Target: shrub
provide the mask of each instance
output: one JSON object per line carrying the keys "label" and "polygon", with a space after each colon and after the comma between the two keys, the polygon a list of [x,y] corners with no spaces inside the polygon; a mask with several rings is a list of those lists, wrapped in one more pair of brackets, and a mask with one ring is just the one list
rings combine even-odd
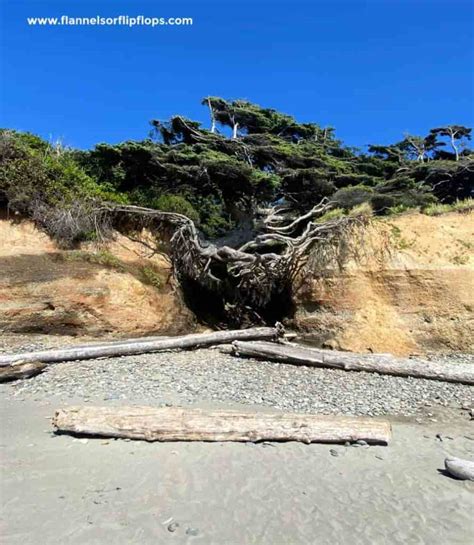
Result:
{"label": "shrub", "polygon": [[[66,246],[88,237],[99,226],[100,220],[93,212],[94,204],[99,201],[112,200],[125,203],[127,198],[115,192],[106,184],[100,185],[77,164],[71,152],[58,146],[54,147],[29,133],[17,133],[13,131],[1,131],[0,136],[0,193],[11,209],[31,218],[51,236]],[[103,225],[104,232],[107,227]]]}
{"label": "shrub", "polygon": [[315,220],[318,223],[323,223],[332,220],[341,218],[345,215],[345,211],[341,208],[335,208],[328,211],[320,217]]}
{"label": "shrub", "polygon": [[161,275],[150,265],[146,265],[141,269],[142,277],[143,282],[152,286],[157,289],[161,289],[164,285],[164,281]]}
{"label": "shrub", "polygon": [[354,217],[365,218],[369,218],[373,216],[373,209],[370,203],[368,202],[364,202],[356,206],[349,211],[349,216]]}
{"label": "shrub", "polygon": [[398,204],[398,205],[390,207],[387,213],[391,215],[395,215],[403,213],[411,209],[407,206],[403,204]]}
{"label": "shrub", "polygon": [[336,192],[331,199],[333,201],[340,207],[344,209],[349,210],[362,203],[370,201],[373,195],[373,189],[367,187],[360,184],[359,186],[347,187],[341,189]]}
{"label": "shrub", "polygon": [[193,221],[197,223],[199,222],[199,214],[188,200],[180,195],[164,194],[151,202],[152,207],[165,212],[170,212],[184,215]]}
{"label": "shrub", "polygon": [[370,202],[372,206],[375,213],[381,215],[389,213],[389,210],[396,205],[396,199],[390,195],[376,194],[371,198]]}
{"label": "shrub", "polygon": [[435,203],[428,206],[422,209],[422,212],[427,215],[435,216],[454,211],[461,212],[459,213],[468,212],[474,210],[474,198],[467,198],[469,199],[455,201],[455,202],[451,204],[447,204]]}
{"label": "shrub", "polygon": [[96,252],[91,252],[79,250],[72,251],[62,254],[64,259],[70,261],[83,261],[122,271],[124,271],[125,267],[121,260],[107,250],[100,250]]}

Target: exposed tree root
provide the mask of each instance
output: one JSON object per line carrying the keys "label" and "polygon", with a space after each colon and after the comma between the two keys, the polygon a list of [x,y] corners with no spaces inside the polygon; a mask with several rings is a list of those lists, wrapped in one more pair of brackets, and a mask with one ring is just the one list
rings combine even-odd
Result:
{"label": "exposed tree root", "polygon": [[344,217],[325,221],[317,220],[332,207],[330,203],[323,201],[310,211],[298,217],[289,206],[277,206],[264,210],[260,229],[254,237],[236,249],[226,245],[220,246],[203,240],[194,223],[183,215],[155,210],[137,206],[108,204],[101,206],[96,213],[121,231],[130,232],[147,229],[157,237],[156,252],[164,236],[169,239],[169,248],[175,277],[182,284],[190,281],[222,300],[224,312],[232,324],[247,325],[265,321],[264,312],[273,299],[289,291],[295,279],[315,251],[330,251],[336,254],[345,237],[349,237],[354,228],[367,222],[367,217],[361,216]]}

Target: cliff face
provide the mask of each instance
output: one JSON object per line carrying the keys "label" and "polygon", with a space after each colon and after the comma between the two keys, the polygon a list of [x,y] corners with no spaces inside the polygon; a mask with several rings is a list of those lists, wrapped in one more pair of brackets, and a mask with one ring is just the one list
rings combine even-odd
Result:
{"label": "cliff face", "polygon": [[162,257],[149,258],[144,254],[142,245],[133,243],[121,236],[105,247],[88,243],[78,250],[70,251],[60,250],[47,236],[40,232],[28,221],[13,223],[5,219],[0,219],[0,332],[40,332],[58,334],[100,335],[106,333],[137,335],[155,332],[159,334],[176,334],[189,332],[195,326],[193,316],[185,307],[170,281],[169,263]]}
{"label": "cliff face", "polygon": [[[352,351],[390,352],[396,354],[422,353],[428,351],[473,351],[474,271],[474,214],[453,213],[435,217],[411,214],[375,222],[355,244],[360,249],[358,257],[348,260],[342,271],[337,266],[326,266],[322,272],[305,274],[295,287],[296,325],[317,344]],[[194,317],[184,305],[170,278],[170,264],[164,256],[147,257],[141,245],[119,236],[104,248],[90,243],[75,251],[63,251],[29,222],[13,222],[0,218],[0,331],[87,335],[120,334],[126,335],[187,333],[196,327]]]}
{"label": "cliff face", "polygon": [[434,217],[413,213],[375,223],[363,238],[364,249],[358,259],[351,259],[342,270],[330,266],[321,273],[306,275],[301,279],[296,291],[296,322],[317,344],[354,351],[390,352],[396,354],[422,353],[428,351],[473,351],[474,269],[474,215],[454,213]]}

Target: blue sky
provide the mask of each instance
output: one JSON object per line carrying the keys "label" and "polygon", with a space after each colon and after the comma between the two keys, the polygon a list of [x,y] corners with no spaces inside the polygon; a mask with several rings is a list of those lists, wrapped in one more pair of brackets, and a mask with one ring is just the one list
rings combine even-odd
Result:
{"label": "blue sky", "polygon": [[[143,1],[101,0],[1,0],[1,126],[31,131],[48,138],[60,138],[68,145],[86,148],[98,142],[115,142],[146,137],[150,118],[163,119],[178,113],[208,123],[207,112],[199,103],[207,94],[248,100],[295,115],[298,120],[336,126],[338,137],[351,145],[394,142],[406,131],[422,135],[434,126],[451,123],[473,124],[473,8],[470,0],[268,0]],[[193,27],[29,27],[25,21],[28,16],[134,16],[139,14],[152,17],[194,17]]]}

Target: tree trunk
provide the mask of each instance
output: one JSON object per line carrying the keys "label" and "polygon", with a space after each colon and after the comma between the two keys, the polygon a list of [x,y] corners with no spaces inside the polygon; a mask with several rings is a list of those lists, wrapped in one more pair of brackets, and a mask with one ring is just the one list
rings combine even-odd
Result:
{"label": "tree trunk", "polygon": [[450,140],[451,138],[451,144],[453,149],[455,153],[455,160],[458,161],[459,159],[459,152],[457,147],[455,144],[455,139],[454,135],[451,135]]}
{"label": "tree trunk", "polygon": [[291,344],[278,344],[263,342],[244,342],[234,341],[233,346],[233,354],[237,356],[244,356],[253,357],[293,364],[335,368],[350,371],[361,371],[400,376],[421,378],[468,384],[474,384],[474,365],[461,363],[451,364],[446,363],[442,364],[428,361],[396,358],[390,355],[380,354],[354,354],[336,351],[322,350],[304,347]]}
{"label": "tree trunk", "polygon": [[78,347],[71,347],[5,355],[0,355],[0,366],[7,366],[20,361],[24,362],[39,361],[47,363],[108,357],[131,355],[174,349],[185,349],[226,343],[237,339],[242,340],[267,339],[277,338],[284,333],[281,325],[274,327],[259,327],[250,329],[222,331],[202,334],[194,334],[157,340],[134,342],[125,341],[121,344],[105,345],[86,345]]}
{"label": "tree trunk", "polygon": [[246,442],[269,441],[292,441],[334,443],[362,440],[374,444],[387,444],[391,437],[391,425],[387,421],[365,418],[282,413],[278,414],[246,413],[227,411],[208,411],[196,409],[140,407],[88,407],[67,408],[56,411],[53,421],[57,431],[84,435],[125,438],[153,441],[242,441]]}
{"label": "tree trunk", "polygon": [[36,375],[42,372],[46,368],[46,364],[38,361],[33,361],[28,363],[18,363],[11,365],[0,367],[0,382],[5,382],[20,379],[28,378]]}
{"label": "tree trunk", "polygon": [[210,99],[207,100],[207,101],[211,119],[211,127],[210,132],[214,134],[216,130],[216,122],[214,112]]}

